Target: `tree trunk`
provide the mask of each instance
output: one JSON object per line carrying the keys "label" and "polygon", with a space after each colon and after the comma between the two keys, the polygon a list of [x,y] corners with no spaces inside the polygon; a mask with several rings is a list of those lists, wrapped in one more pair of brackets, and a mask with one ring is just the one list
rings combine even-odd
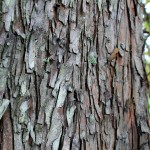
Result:
{"label": "tree trunk", "polygon": [[2,150],[27,150],[31,149],[36,150],[70,150],[115,150],[146,150],[150,149],[150,131],[148,122],[147,107],[147,99],[146,95],[147,87],[146,77],[142,60],[143,43],[142,22],[142,6],[139,0],[114,0],[110,1],[106,0],[40,0],[0,0],[0,86],[0,114],[1,122],[0,141]]}

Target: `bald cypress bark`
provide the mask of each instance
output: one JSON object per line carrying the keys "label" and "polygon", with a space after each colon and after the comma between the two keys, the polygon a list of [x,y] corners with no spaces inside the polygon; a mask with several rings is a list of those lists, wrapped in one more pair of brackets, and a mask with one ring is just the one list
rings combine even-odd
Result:
{"label": "bald cypress bark", "polygon": [[0,135],[1,150],[48,150],[53,149],[70,150],[120,150],[136,150],[140,149],[149,150],[149,137],[150,131],[148,122],[146,93],[147,89],[146,75],[144,69],[142,58],[143,44],[142,21],[142,7],[139,1],[133,0],[114,0],[112,1],[104,0],[33,0],[1,0],[0,3],[0,102],[0,117],[1,121],[0,126],[1,130]]}

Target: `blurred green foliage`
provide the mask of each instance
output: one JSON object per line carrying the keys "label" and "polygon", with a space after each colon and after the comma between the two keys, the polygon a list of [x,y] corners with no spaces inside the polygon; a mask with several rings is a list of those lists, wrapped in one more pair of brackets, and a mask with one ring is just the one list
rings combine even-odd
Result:
{"label": "blurred green foliage", "polygon": [[[145,68],[146,72],[149,85],[149,89],[150,87],[150,0],[143,0],[143,2],[145,7],[144,8],[143,14],[144,12],[143,19],[144,23],[143,24],[143,29],[145,40],[145,48],[144,52],[145,62]],[[150,88],[148,91],[148,112],[150,116]]]}
{"label": "blurred green foliage", "polygon": [[148,95],[148,112],[150,116],[150,97]]}

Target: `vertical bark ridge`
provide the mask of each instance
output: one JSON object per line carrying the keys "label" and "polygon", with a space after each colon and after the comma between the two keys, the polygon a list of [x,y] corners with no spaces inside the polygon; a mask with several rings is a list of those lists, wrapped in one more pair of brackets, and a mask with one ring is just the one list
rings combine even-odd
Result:
{"label": "vertical bark ridge", "polygon": [[143,44],[142,37],[142,10],[139,2],[128,0],[117,0],[113,1],[103,0],[85,0],[79,1],[75,0],[47,1],[40,0],[36,1],[12,0],[14,1],[5,0],[0,2],[0,33],[0,117],[2,117],[1,130],[0,135],[1,149],[8,150],[12,149],[16,150],[31,149],[63,150],[76,149],[102,150],[106,149],[110,150],[117,149],[149,149],[148,141],[150,132],[147,120],[146,78],[142,60],[142,48]]}

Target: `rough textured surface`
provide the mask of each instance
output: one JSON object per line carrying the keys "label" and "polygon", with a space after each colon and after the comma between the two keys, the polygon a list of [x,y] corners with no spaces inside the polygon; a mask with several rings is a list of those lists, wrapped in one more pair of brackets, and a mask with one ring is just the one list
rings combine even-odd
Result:
{"label": "rough textured surface", "polygon": [[142,59],[142,49],[143,45],[142,36],[142,11],[140,1],[134,0],[77,0],[25,0],[0,0],[0,117],[2,117],[0,125],[0,149],[5,150],[27,150],[31,149],[36,150],[56,150],[60,149],[65,150],[76,150],[80,149],[95,150],[120,150],[136,150],[140,149],[146,150],[150,149],[150,130],[147,115],[146,80]]}

